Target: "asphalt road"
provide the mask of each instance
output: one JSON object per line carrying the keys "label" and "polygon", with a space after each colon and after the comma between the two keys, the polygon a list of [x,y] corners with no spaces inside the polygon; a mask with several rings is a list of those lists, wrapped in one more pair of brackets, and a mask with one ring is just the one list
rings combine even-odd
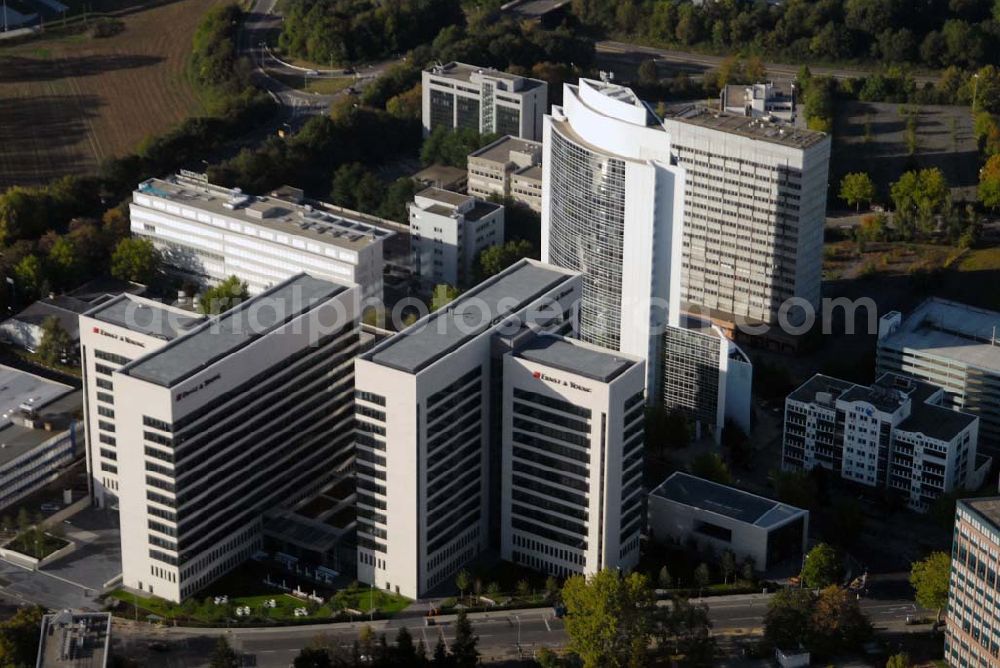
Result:
{"label": "asphalt road", "polygon": [[[251,665],[281,667],[288,666],[301,649],[319,637],[348,649],[352,646],[365,622],[277,628],[239,629],[206,629],[154,628],[144,624],[120,624],[113,636],[119,647],[152,668],[159,666],[205,665],[207,654],[199,654],[218,634],[227,634],[234,647],[246,656]],[[542,647],[562,647],[567,641],[563,622],[553,616],[551,609],[545,609],[470,614],[483,658],[506,659],[532,655]],[[706,598],[714,634],[729,637],[745,637],[761,633],[764,615],[771,595],[755,594]],[[897,578],[873,585],[871,597],[861,599],[861,606],[877,629],[896,631],[904,629],[907,616],[931,617],[931,612],[918,610],[911,600],[904,597],[912,595]],[[454,637],[453,616],[436,618],[436,624],[426,626],[422,618],[397,619],[372,622],[371,627],[391,643],[401,626],[407,626],[416,641],[423,640],[429,654],[441,637],[448,645]],[[165,643],[169,651],[157,652],[149,649],[149,643],[155,640]]]}
{"label": "asphalt road", "polygon": [[[651,59],[668,64],[675,70],[699,76],[708,70],[716,68],[724,61],[725,57],[664,49],[608,40],[596,42],[596,47],[599,65],[603,67],[620,62],[636,67],[643,61]],[[856,68],[827,67],[809,65],[812,75],[829,76],[840,79],[864,77],[872,72]],[[782,63],[764,62],[769,78],[791,80],[795,78],[801,65]],[[925,81],[936,82],[936,77],[923,75],[913,75],[916,82],[922,85]]]}

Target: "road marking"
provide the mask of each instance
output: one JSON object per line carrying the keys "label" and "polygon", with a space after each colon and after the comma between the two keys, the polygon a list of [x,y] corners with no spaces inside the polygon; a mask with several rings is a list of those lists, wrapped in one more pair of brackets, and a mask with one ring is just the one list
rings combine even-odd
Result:
{"label": "road marking", "polygon": [[551,632],[552,630],[549,624],[549,622],[548,617],[544,617],[543,620],[548,631]]}

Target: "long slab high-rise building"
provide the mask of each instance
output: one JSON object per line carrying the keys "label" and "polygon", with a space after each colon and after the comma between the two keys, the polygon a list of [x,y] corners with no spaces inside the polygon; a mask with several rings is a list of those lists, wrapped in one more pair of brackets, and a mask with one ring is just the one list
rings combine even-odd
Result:
{"label": "long slab high-rise building", "polygon": [[131,361],[112,373],[124,585],[176,602],[190,596],[261,549],[263,517],[266,512],[290,506],[334,480],[349,477],[354,460],[354,359],[359,349],[359,287],[299,274]]}
{"label": "long slab high-rise building", "polygon": [[710,318],[733,335],[740,324],[777,324],[783,304],[788,303],[788,322],[801,323],[804,307],[819,308],[826,199],[831,140],[828,135],[761,118],[753,118],[692,105],[663,119],[663,126],[670,135],[674,161],[686,172],[680,282],[681,308]]}
{"label": "long slab high-rise building", "polygon": [[657,335],[667,323],[677,324],[667,310],[680,302],[680,264],[671,260],[680,248],[685,172],[671,162],[671,138],[651,109],[628,88],[603,81],[580,79],[578,85],[564,84],[563,105],[554,107],[544,120],[542,228],[542,261],[584,273],[583,299],[580,309],[580,338],[585,341],[647,359],[647,388],[657,387],[660,347]]}
{"label": "long slab high-rise building", "polygon": [[360,356],[356,363],[358,580],[416,598],[450,579],[458,569],[492,543],[499,543],[500,434],[499,425],[503,351],[498,335],[510,337],[537,329],[567,333],[572,329],[581,288],[580,274],[524,259]]}

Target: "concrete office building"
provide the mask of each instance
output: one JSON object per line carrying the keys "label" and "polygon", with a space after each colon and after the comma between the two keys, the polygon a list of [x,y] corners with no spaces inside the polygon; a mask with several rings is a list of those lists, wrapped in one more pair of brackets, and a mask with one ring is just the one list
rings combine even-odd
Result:
{"label": "concrete office building", "polygon": [[[563,106],[554,106],[544,120],[543,181],[541,260],[584,273],[584,292],[580,310],[580,337],[585,341],[646,359],[648,396],[657,396],[660,345],[659,334],[665,324],[677,324],[675,306],[680,299],[680,263],[671,260],[680,248],[685,171],[671,163],[672,139],[650,108],[628,88],[602,81],[580,79],[578,85],[564,84]],[[675,313],[668,317],[667,303]]]}
{"label": "concrete office building", "polygon": [[949,667],[966,668],[972,666],[995,666],[1000,664],[1000,639],[995,631],[1000,625],[1000,609],[995,605],[998,583],[1000,544],[1000,497],[957,500],[947,606],[944,657]]}
{"label": "concrete office building", "polygon": [[202,178],[187,173],[163,179],[148,179],[134,191],[130,211],[132,234],[151,240],[163,253],[168,267],[185,278],[199,284],[213,284],[234,275],[247,282],[251,294],[257,294],[303,271],[322,279],[353,282],[361,285],[363,298],[382,299],[383,243],[392,233],[369,223],[363,215],[321,209],[302,203],[298,197],[250,196],[238,190],[211,185]]}
{"label": "concrete office building", "polygon": [[513,338],[538,330],[565,332],[573,326],[581,288],[580,274],[524,259],[360,356],[356,363],[358,578],[363,582],[416,598],[450,579],[459,568],[491,543],[498,543],[500,498],[502,355],[510,349],[498,335]]}
{"label": "concrete office building", "polygon": [[723,87],[720,93],[720,107],[722,111],[753,118],[774,118],[789,123],[794,123],[796,114],[795,87],[792,83],[791,92],[786,92],[778,88],[771,82],[746,85],[740,84],[730,84]]}
{"label": "concrete office building", "polygon": [[80,456],[83,448],[83,428],[76,417],[81,401],[80,393],[69,386],[44,379],[29,373],[0,365],[0,465],[0,509],[6,508],[45,486],[52,481]]}
{"label": "concrete office building", "polygon": [[704,427],[711,429],[717,442],[721,440],[726,421],[730,420],[747,434],[751,428],[751,398],[753,367],[749,358],[737,344],[727,338],[719,327],[706,320],[682,314],[678,326],[665,327],[663,337],[661,392],[662,404],[667,409],[683,411],[694,424],[697,433]]}
{"label": "concrete office building", "polygon": [[492,196],[509,197],[514,201],[525,205],[537,212],[541,213],[542,187],[542,172],[541,167],[542,143],[506,136],[468,155],[468,194],[487,199]]}
{"label": "concrete office building", "polygon": [[408,206],[414,272],[425,285],[447,284],[453,286],[466,286],[472,282],[480,252],[490,246],[502,244],[504,239],[504,206],[470,196],[432,187],[419,192]]}
{"label": "concrete office building", "polygon": [[683,309],[711,318],[732,336],[738,323],[777,323],[783,303],[795,297],[802,301],[785,316],[794,324],[801,322],[803,306],[819,307],[830,137],[825,134],[690,105],[663,120],[677,164],[686,171],[680,296]]}
{"label": "concrete office building", "polygon": [[591,574],[606,568],[629,570],[638,563],[640,537],[644,523],[643,465],[645,372],[643,359],[562,337],[539,336],[503,356],[503,447],[501,508],[502,558],[554,575]]}
{"label": "concrete office building", "polygon": [[110,507],[116,505],[119,486],[118,467],[119,438],[116,423],[116,388],[112,378],[115,372],[129,362],[157,350],[203,321],[205,316],[135,295],[122,294],[91,309],[79,317],[80,357],[84,388],[84,422],[86,426],[86,458],[92,504],[101,507]]}
{"label": "concrete office building", "polygon": [[738,559],[751,558],[757,570],[764,571],[786,560],[800,561],[807,548],[809,513],[804,510],[731,487],[676,471],[649,494],[648,521],[651,539],[655,541],[681,543],[693,538],[702,547],[709,547],[718,553],[730,549]]}
{"label": "concrete office building", "polygon": [[979,416],[980,451],[994,457],[1000,454],[1000,341],[997,336],[1000,325],[1000,313],[938,298],[927,300],[905,318],[898,312],[889,312],[880,319],[877,349],[877,366],[879,373],[896,372],[913,376],[944,388],[948,406]]}
{"label": "concrete office building", "polygon": [[439,127],[450,129],[461,128],[472,130],[480,134],[510,135],[531,140],[540,140],[542,131],[542,116],[547,105],[547,83],[541,80],[515,75],[492,69],[454,62],[425,69],[422,74],[422,123],[425,136]]}
{"label": "concrete office building", "polygon": [[353,360],[359,348],[359,287],[298,274],[113,372],[122,546],[123,585],[176,602],[189,597],[261,549],[264,517],[267,512],[289,507],[338,478],[347,478],[354,461]]}
{"label": "concrete office building", "polygon": [[782,468],[786,470],[810,470],[820,465],[847,480],[871,487],[888,489],[902,496],[910,508],[923,512],[941,495],[959,489],[978,489],[991,465],[991,458],[977,456],[978,417],[942,406],[946,395],[940,387],[897,374],[884,374],[871,386],[867,387],[817,374],[786,398]]}

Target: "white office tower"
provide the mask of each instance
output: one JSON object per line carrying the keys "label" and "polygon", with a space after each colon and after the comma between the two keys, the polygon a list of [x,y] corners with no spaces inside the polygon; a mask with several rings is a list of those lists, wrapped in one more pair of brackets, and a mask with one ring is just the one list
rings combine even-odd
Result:
{"label": "white office tower", "polygon": [[339,477],[346,478],[354,461],[353,360],[359,348],[359,288],[300,274],[183,334],[157,350],[133,360],[114,373],[123,584],[176,602],[192,595],[261,548],[263,513],[290,506]]}
{"label": "white office tower", "polygon": [[504,356],[503,381],[502,557],[506,559],[553,575],[590,574],[606,568],[629,570],[638,563],[640,535],[645,522],[643,485],[644,401],[645,374],[643,359],[562,337],[545,335],[536,337]]}
{"label": "white office tower", "polygon": [[640,356],[647,360],[648,388],[656,388],[660,346],[656,334],[669,322],[667,310],[680,302],[680,263],[670,259],[680,250],[685,172],[671,163],[671,139],[649,107],[627,87],[581,78],[577,86],[564,84],[563,106],[554,106],[544,120],[542,231],[542,261],[584,273],[584,295],[580,310],[580,339],[604,347]]}
{"label": "white office tower", "polygon": [[547,104],[547,82],[540,80],[458,62],[434,66],[422,72],[422,123],[425,136],[441,127],[448,129],[467,129],[482,134],[508,135],[536,141],[541,135],[541,119]]}
{"label": "white office tower", "polygon": [[819,310],[828,169],[831,143],[829,135],[756,118],[690,106],[682,112],[664,119],[663,126],[670,135],[677,164],[686,170],[681,296],[683,308],[710,317],[732,335],[739,323],[778,323],[780,308],[788,301],[788,322],[799,324],[807,305]]}
{"label": "white office tower", "polygon": [[118,460],[119,438],[116,423],[116,389],[113,378],[115,372],[129,362],[159,349],[204,321],[204,316],[152,300],[122,293],[79,316],[80,354],[84,388],[84,415],[86,431],[86,458],[92,504],[101,507],[112,507],[117,501],[119,482]]}
{"label": "white office tower", "polygon": [[359,357],[356,364],[358,580],[416,598],[451,578],[460,567],[486,547],[492,538],[491,515],[498,515],[500,439],[494,428],[499,422],[503,349],[497,352],[497,334],[512,336],[535,328],[564,332],[573,326],[574,307],[580,297],[581,277],[576,273],[524,259]]}
{"label": "white office tower", "polygon": [[150,239],[163,254],[168,270],[200,285],[217,283],[233,275],[246,282],[252,296],[304,271],[320,279],[358,283],[364,299],[381,299],[383,283],[383,242],[394,233],[372,224],[370,216],[340,209],[334,210],[303,203],[301,191],[287,187],[268,196],[253,196],[239,191],[209,184],[204,178],[187,173],[162,179],[150,179],[141,183],[134,192],[130,210],[132,235]]}

